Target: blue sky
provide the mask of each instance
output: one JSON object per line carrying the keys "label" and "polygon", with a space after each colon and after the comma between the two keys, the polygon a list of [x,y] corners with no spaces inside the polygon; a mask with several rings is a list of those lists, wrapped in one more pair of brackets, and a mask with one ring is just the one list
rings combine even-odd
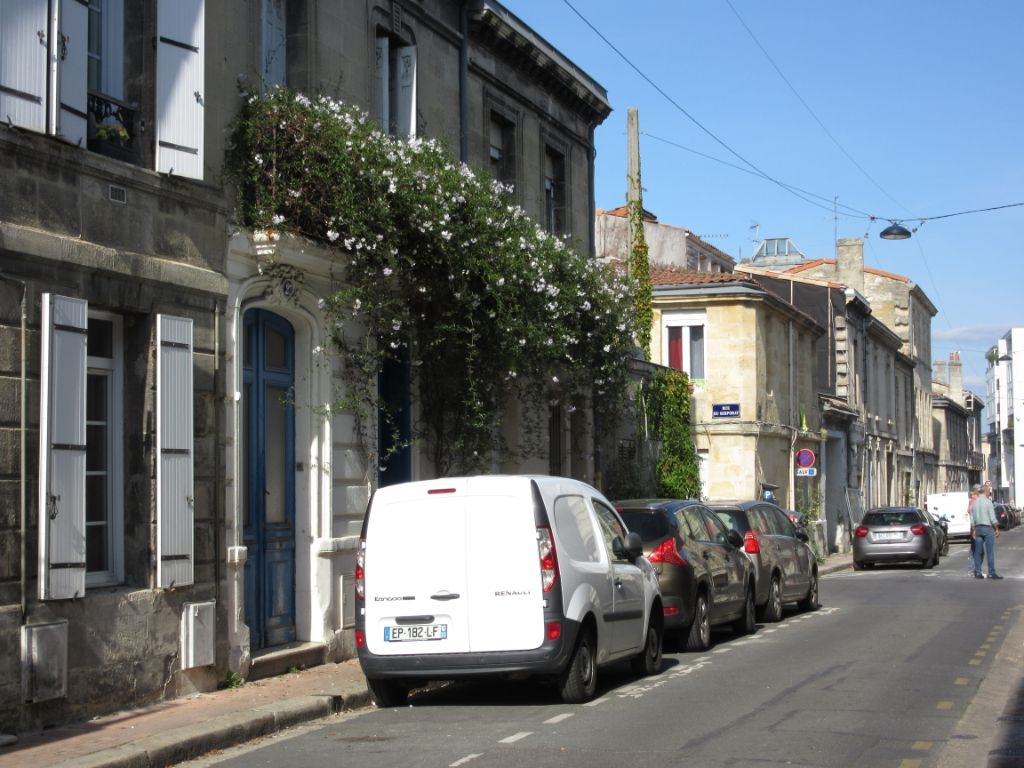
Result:
{"label": "blue sky", "polygon": [[[967,388],[984,396],[985,351],[1010,327],[1024,325],[1024,207],[926,221],[909,241],[884,241],[877,235],[893,218],[917,227],[919,218],[1024,202],[1024,3],[1019,0],[676,0],[570,0],[574,7],[672,100],[659,93],[625,62],[562,0],[502,0],[508,8],[607,89],[614,111],[597,133],[597,205],[608,209],[624,203],[626,183],[626,108],[639,109],[644,204],[664,222],[690,229],[738,259],[752,256],[756,237],[790,237],[808,258],[834,257],[834,237],[866,237],[866,265],[909,276],[940,309],[932,324],[933,359],[946,359],[950,351],[960,350]],[[773,178],[806,191],[816,206],[766,180],[695,153],[744,167],[731,150]],[[833,217],[832,200],[838,195],[840,217]],[[842,216],[844,204],[862,213]],[[698,128],[672,101],[708,130]]]}

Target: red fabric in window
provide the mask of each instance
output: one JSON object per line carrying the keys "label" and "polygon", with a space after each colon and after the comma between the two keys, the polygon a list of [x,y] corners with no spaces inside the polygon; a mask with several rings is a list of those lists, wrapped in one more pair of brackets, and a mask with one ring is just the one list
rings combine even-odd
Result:
{"label": "red fabric in window", "polygon": [[683,370],[682,327],[670,327],[668,330],[668,366],[676,370]]}

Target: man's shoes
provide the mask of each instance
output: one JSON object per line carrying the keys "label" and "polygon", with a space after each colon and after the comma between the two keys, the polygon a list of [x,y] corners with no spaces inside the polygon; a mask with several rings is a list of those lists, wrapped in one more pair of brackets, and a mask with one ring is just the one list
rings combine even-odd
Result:
{"label": "man's shoes", "polygon": [[974,578],[979,579],[985,579],[984,575],[978,572],[974,572]]}
{"label": "man's shoes", "polygon": [[991,574],[986,578],[990,579],[1003,580],[1001,579],[1005,578],[1000,575],[996,574]]}

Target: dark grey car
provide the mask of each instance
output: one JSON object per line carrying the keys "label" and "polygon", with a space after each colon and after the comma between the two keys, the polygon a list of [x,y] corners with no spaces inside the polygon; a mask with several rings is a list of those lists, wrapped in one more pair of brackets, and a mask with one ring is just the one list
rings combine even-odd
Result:
{"label": "dark grey car", "polygon": [[814,554],[808,545],[808,535],[803,529],[794,525],[789,515],[775,504],[761,500],[725,503],[714,503],[710,506],[724,524],[744,537],[744,550],[754,569],[756,585],[756,602],[758,617],[761,621],[772,622],[781,620],[783,603],[797,602],[802,610],[815,610],[818,606],[818,564]]}
{"label": "dark grey car", "polygon": [[917,562],[923,567],[933,567],[938,563],[940,552],[940,535],[932,519],[921,510],[913,507],[889,507],[869,510],[855,530],[853,540],[853,567],[857,570],[872,566],[876,563]]}

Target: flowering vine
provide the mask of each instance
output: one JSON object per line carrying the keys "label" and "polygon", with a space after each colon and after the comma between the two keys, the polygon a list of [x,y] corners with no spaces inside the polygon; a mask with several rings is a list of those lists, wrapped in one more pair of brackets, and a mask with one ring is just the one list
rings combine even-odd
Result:
{"label": "flowering vine", "polygon": [[526,426],[546,424],[549,402],[575,403],[586,397],[606,425],[618,416],[628,389],[625,362],[634,343],[633,293],[623,279],[539,228],[514,201],[508,188],[456,161],[438,141],[396,138],[381,133],[366,113],[326,97],[312,98],[277,88],[264,96],[248,96],[232,136],[226,168],[238,189],[240,215],[245,226],[258,229],[287,230],[319,242],[334,252],[340,278],[334,292],[320,303],[335,329],[333,342],[342,354],[347,397],[340,405],[355,412],[365,431],[383,407],[376,380],[386,361],[408,362],[417,417],[412,438],[424,439],[437,473],[478,470],[506,452],[541,454],[540,429],[519,429],[534,438],[511,446],[502,437],[502,419],[510,404],[521,403]]}

